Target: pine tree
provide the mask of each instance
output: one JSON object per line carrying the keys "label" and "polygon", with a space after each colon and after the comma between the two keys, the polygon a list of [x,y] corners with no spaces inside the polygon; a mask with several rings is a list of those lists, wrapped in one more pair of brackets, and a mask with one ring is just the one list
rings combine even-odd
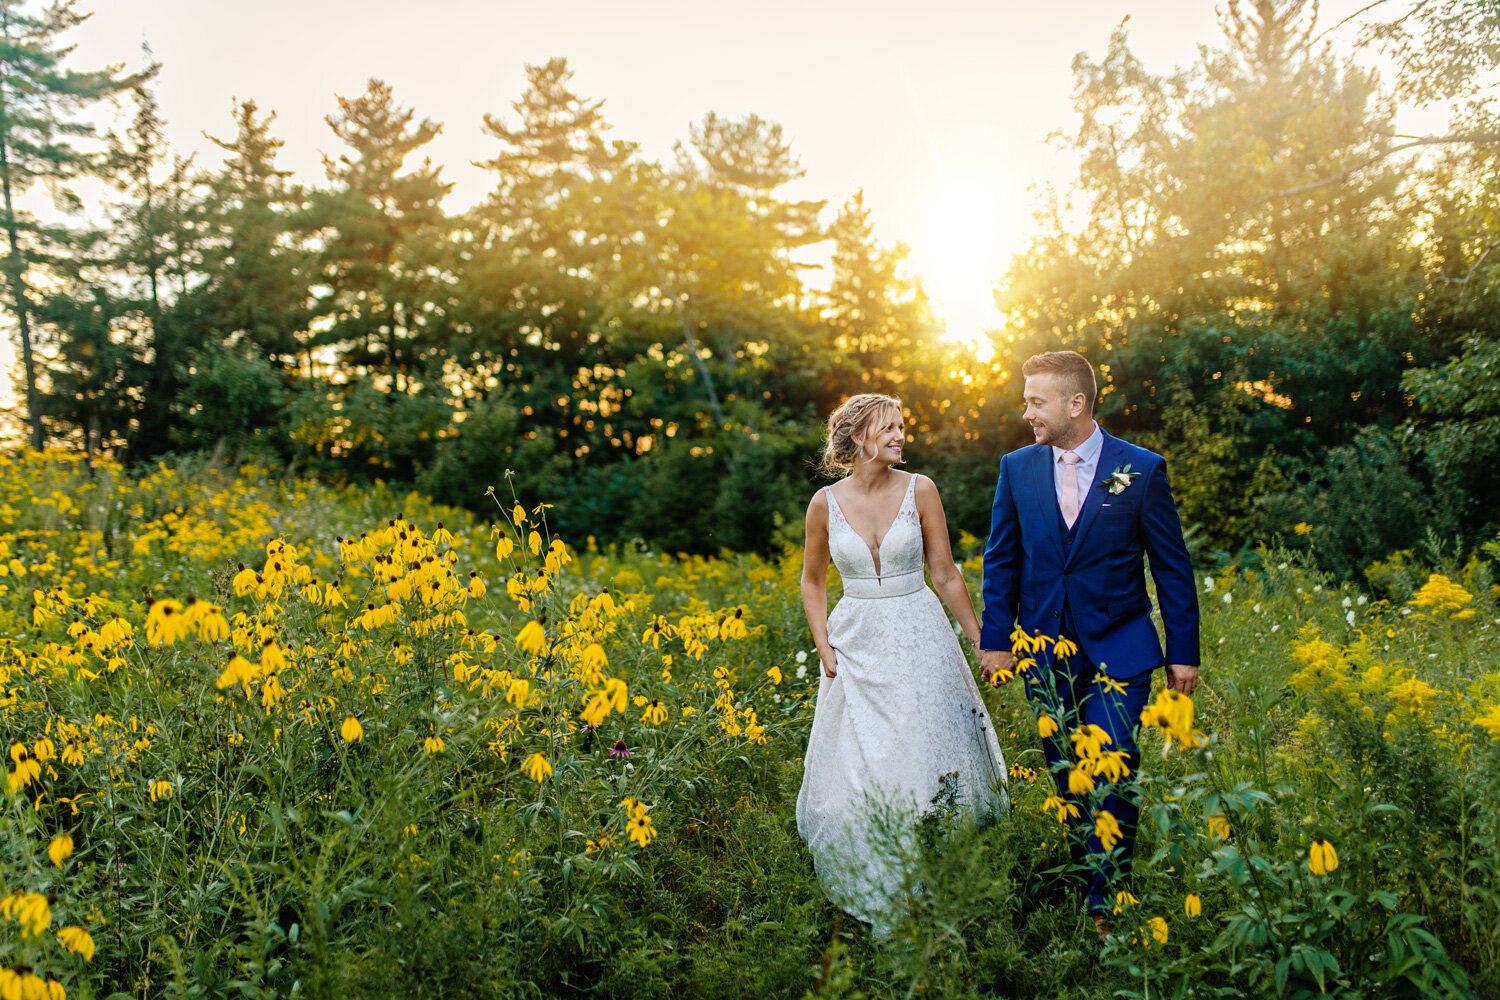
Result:
{"label": "pine tree", "polygon": [[359,98],[338,97],[339,115],[327,117],[328,125],[350,151],[324,161],[333,190],[318,194],[314,211],[325,235],[321,279],[332,290],[322,304],[334,320],[324,339],[343,345],[347,362],[390,375],[394,391],[406,391],[410,378],[422,367],[424,346],[439,334],[433,329],[442,322],[442,278],[449,266],[446,238],[449,225],[441,203],[452,187],[428,158],[413,170],[405,162],[439,134],[441,126],[429,120],[416,121],[414,110],[397,105],[390,85],[373,78]]}
{"label": "pine tree", "polygon": [[291,366],[309,346],[307,332],[311,316],[312,253],[307,249],[307,195],[276,162],[284,142],[271,134],[275,112],[262,115],[255,101],[246,99],[233,105],[234,138],[208,137],[228,155],[220,171],[205,179],[206,197],[201,209],[202,279],[182,305],[183,322],[192,327],[195,341],[214,344],[232,338],[246,340],[277,366]]}
{"label": "pine tree", "polygon": [[72,49],[59,43],[59,35],[83,22],[88,15],[77,12],[73,0],[62,0],[37,13],[27,13],[25,0],[0,0],[0,191],[3,195],[0,218],[6,237],[5,270],[11,307],[17,323],[25,385],[30,445],[40,448],[45,437],[32,326],[35,297],[29,272],[33,263],[59,242],[62,234],[44,227],[17,206],[17,199],[38,181],[55,185],[98,169],[99,157],[77,147],[76,142],[94,135],[92,126],[72,116],[90,105],[138,83],[155,73],[154,68],[126,77],[118,65],[91,72],[70,71],[61,65]]}

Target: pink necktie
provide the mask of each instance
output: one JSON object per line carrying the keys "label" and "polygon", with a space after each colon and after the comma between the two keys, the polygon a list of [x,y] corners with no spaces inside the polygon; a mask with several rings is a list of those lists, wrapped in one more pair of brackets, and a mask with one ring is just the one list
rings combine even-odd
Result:
{"label": "pink necktie", "polygon": [[1079,509],[1077,477],[1076,467],[1081,460],[1080,456],[1073,451],[1063,452],[1061,458],[1065,465],[1062,488],[1060,494],[1060,503],[1061,511],[1067,526],[1071,528],[1078,517]]}

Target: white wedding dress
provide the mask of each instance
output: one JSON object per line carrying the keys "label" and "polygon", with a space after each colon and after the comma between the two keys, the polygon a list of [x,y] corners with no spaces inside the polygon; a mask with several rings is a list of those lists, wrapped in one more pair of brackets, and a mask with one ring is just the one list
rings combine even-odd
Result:
{"label": "white wedding dress", "polygon": [[828,619],[829,641],[837,655],[837,677],[821,675],[796,812],[799,833],[808,844],[828,897],[848,912],[885,930],[903,877],[901,856],[910,849],[912,829],[920,814],[931,807],[946,777],[956,805],[977,814],[997,814],[1007,806],[1003,757],[971,670],[940,600],[924,581],[924,544],[912,477],[893,524],[880,542],[878,557],[845,519],[831,488],[825,488],[830,552],[843,581],[843,595]]}

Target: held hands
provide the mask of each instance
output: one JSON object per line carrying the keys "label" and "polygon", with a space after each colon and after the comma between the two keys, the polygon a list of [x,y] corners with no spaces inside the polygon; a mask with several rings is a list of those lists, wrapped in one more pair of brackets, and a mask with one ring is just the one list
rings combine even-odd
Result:
{"label": "held hands", "polygon": [[1168,689],[1187,695],[1191,695],[1199,683],[1199,670],[1197,666],[1174,664],[1169,664],[1166,668],[1167,673]]}
{"label": "held hands", "polygon": [[1000,678],[998,683],[1005,683],[1014,672],[1015,663],[1013,653],[1008,650],[997,650],[979,649],[979,656],[981,675],[986,682],[994,683],[996,673]]}

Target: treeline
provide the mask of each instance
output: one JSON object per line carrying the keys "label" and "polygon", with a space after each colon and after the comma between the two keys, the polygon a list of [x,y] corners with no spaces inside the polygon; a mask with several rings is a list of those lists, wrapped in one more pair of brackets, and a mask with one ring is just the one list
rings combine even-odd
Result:
{"label": "treeline", "polygon": [[[404,482],[447,502],[483,507],[487,488],[554,504],[553,521],[571,534],[680,550],[764,549],[798,533],[824,414],[851,391],[896,391],[909,404],[914,464],[942,484],[954,526],[982,534],[998,455],[1029,440],[1011,370],[1032,349],[1076,346],[1108,371],[1102,413],[1108,428],[1166,452],[1199,550],[1209,559],[1281,530],[1341,568],[1413,543],[1424,528],[1473,541],[1494,530],[1500,427],[1496,300],[1494,127],[1476,88],[1494,64],[1494,23],[1440,16],[1466,3],[1423,4],[1404,25],[1367,25],[1368,42],[1401,54],[1403,98],[1468,96],[1463,138],[1420,167],[1396,156],[1391,91],[1316,42],[1313,13],[1295,0],[1228,5],[1223,44],[1167,77],[1147,72],[1119,32],[1103,62],[1076,60],[1081,177],[1041,218],[1036,244],[1017,260],[1000,293],[1008,321],[992,364],[945,340],[899,248],[880,244],[858,194],[836,209],[784,195],[802,170],[777,124],[707,114],[661,163],[612,136],[601,101],[575,93],[563,59],[527,68],[528,86],[508,110],[483,118],[493,192],[468,212],[444,211],[449,184],[422,151],[440,131],[376,79],[357,97],[338,97],[327,123],[340,145],[316,186],[279,168],[274,114],[240,101],[220,138],[223,165],[205,169],[166,145],[153,73],[67,72],[62,36],[80,17],[72,9],[0,0],[0,174],[5,190],[7,304],[21,345],[29,437],[145,461],[172,452],[256,457],[329,478]],[[30,188],[89,174],[112,191],[96,227],[29,217],[16,200]],[[87,124],[113,104],[128,108],[129,127],[99,135]],[[810,248],[832,244],[831,274],[810,279]],[[1466,73],[1432,57],[1447,43],[1471,54]]]}

